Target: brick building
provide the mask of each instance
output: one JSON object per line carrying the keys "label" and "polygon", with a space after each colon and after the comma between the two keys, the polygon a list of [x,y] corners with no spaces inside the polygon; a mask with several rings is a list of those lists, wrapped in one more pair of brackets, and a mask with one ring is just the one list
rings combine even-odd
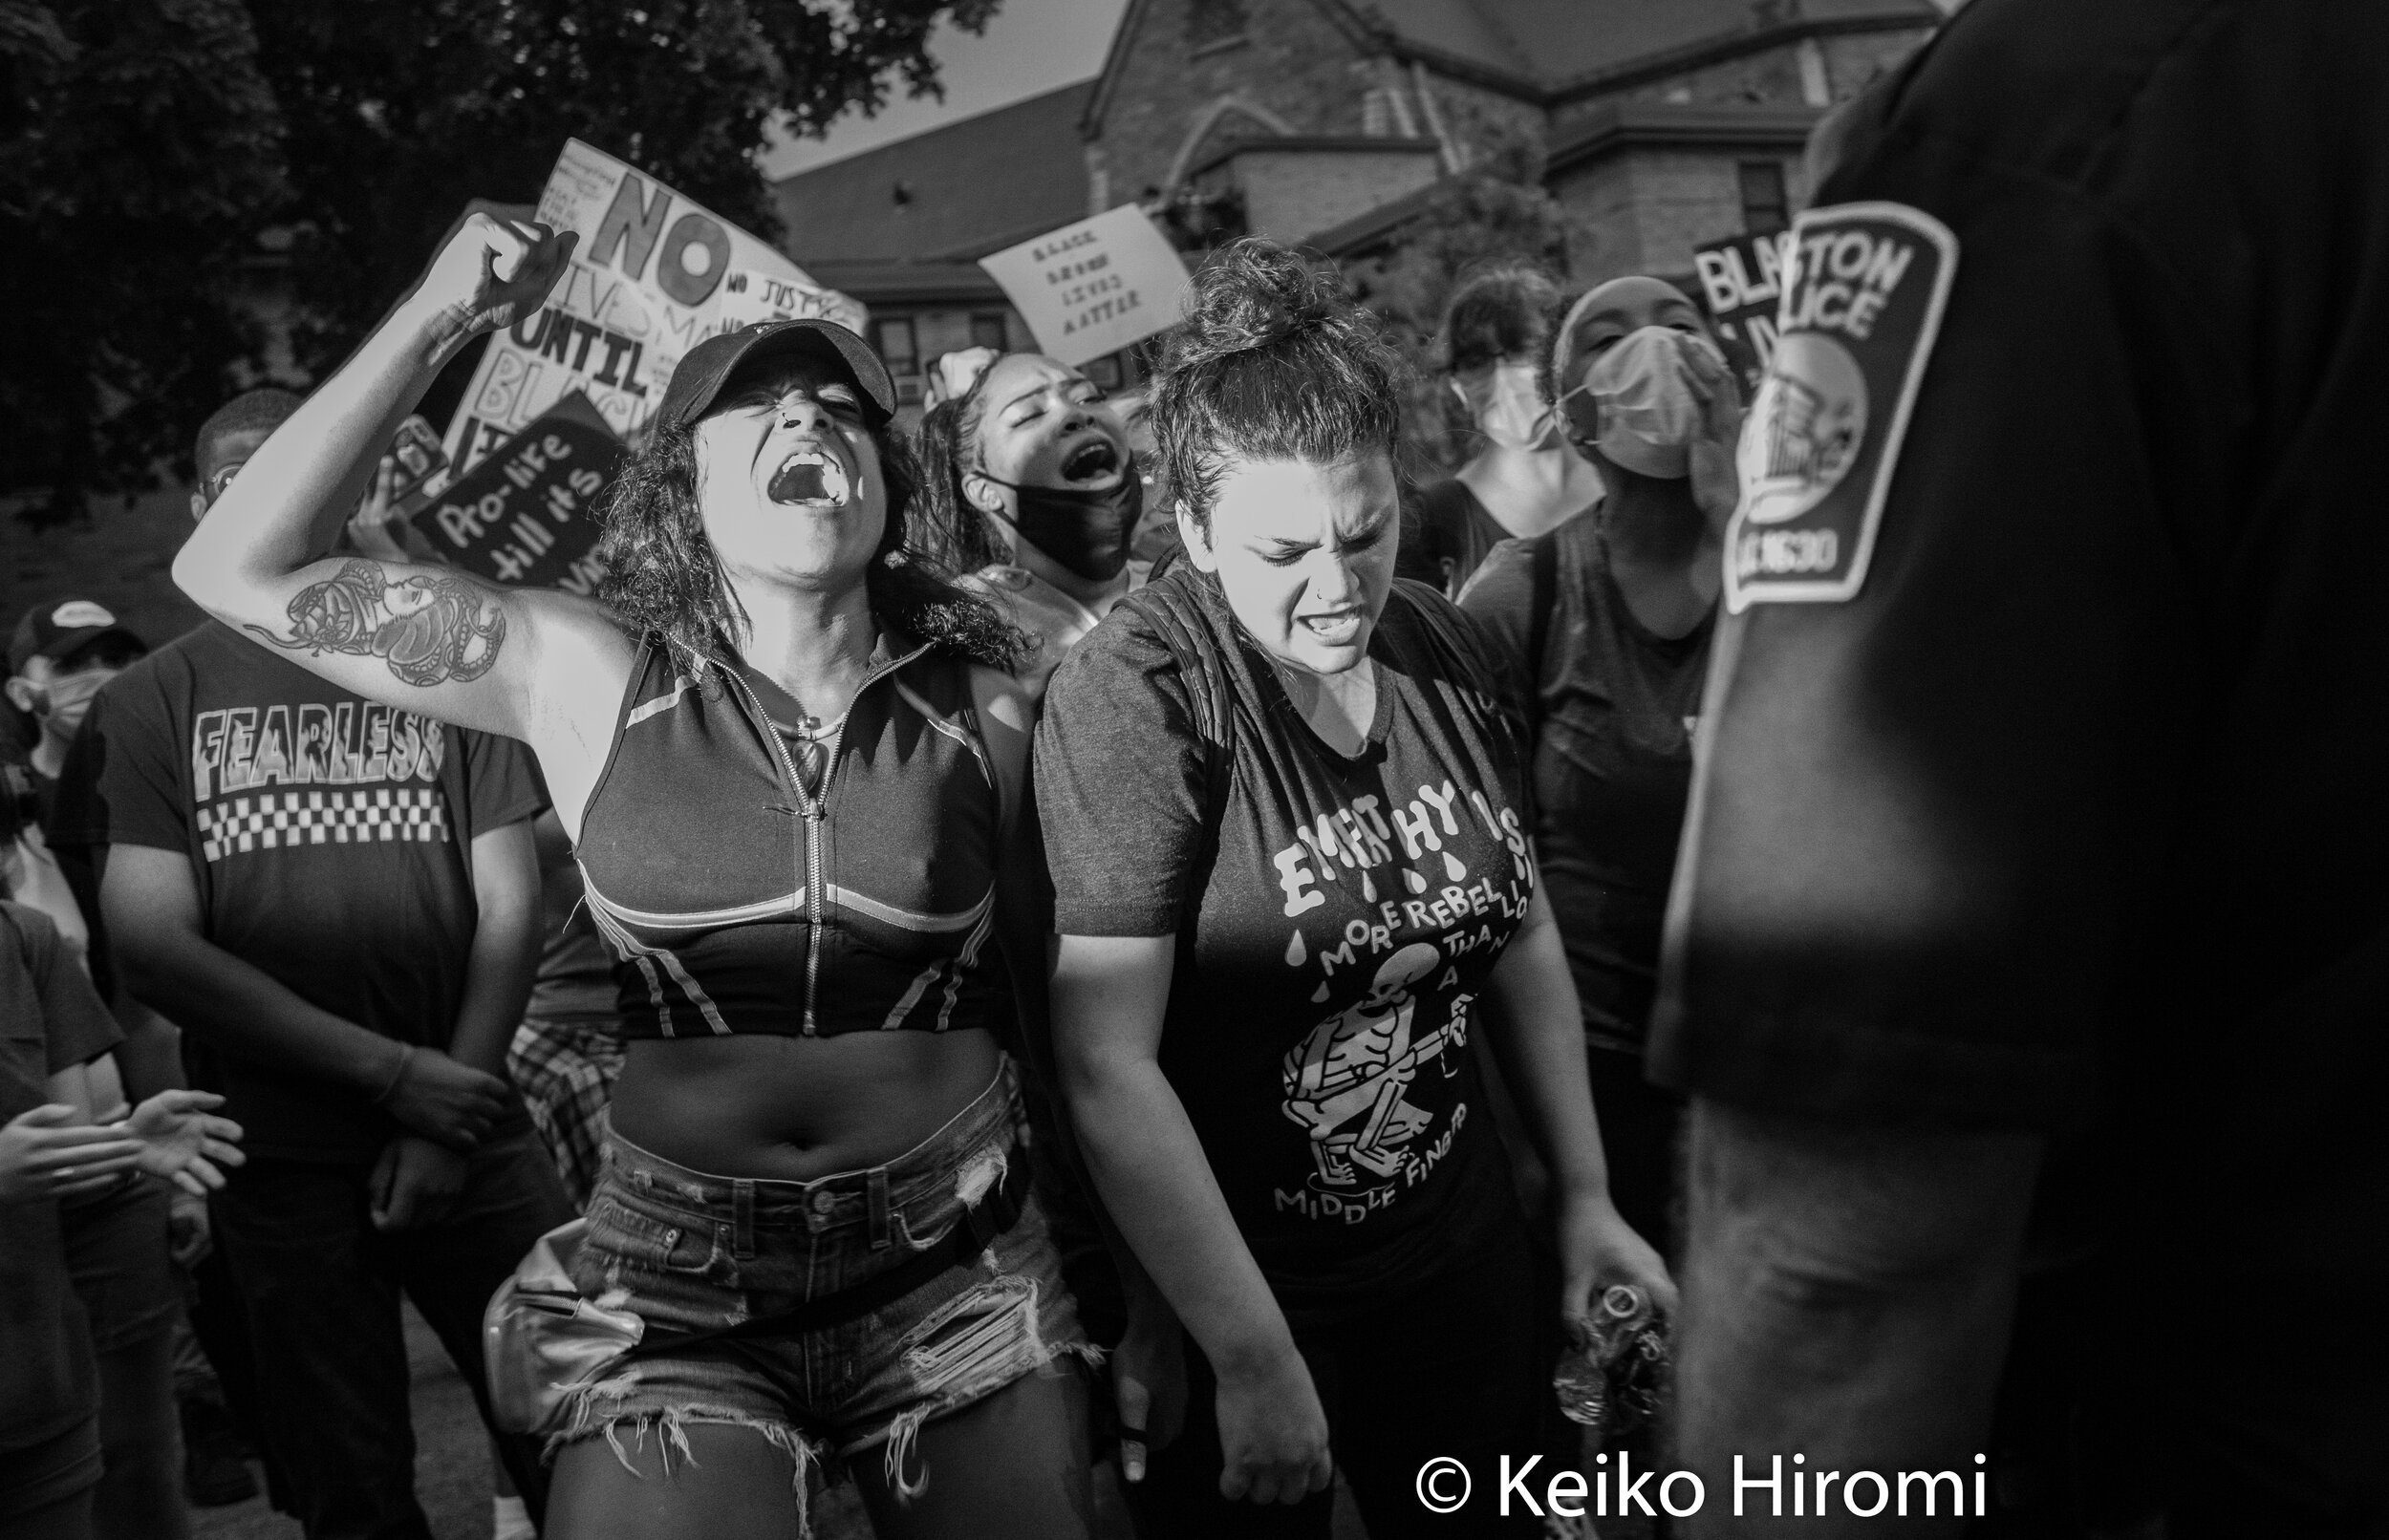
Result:
{"label": "brick building", "polygon": [[1130,0],[1098,77],[780,182],[790,253],[810,271],[872,306],[883,351],[897,364],[996,336],[998,313],[1009,346],[1028,340],[975,258],[1074,219],[1126,203],[1225,209],[1241,227],[1346,256],[1387,244],[1445,180],[1515,142],[1533,146],[1567,222],[1569,280],[1580,287],[1636,270],[1689,278],[1694,246],[1734,234],[1780,227],[1806,198],[1799,159],[1807,132],[1826,107],[1856,93],[1916,48],[1958,0]]}
{"label": "brick building", "polygon": [[1504,141],[1525,141],[1543,155],[1546,182],[1568,217],[1570,278],[1583,285],[1633,270],[1689,274],[1695,244],[1779,225],[1804,201],[1798,154],[1815,118],[1906,55],[1945,15],[1934,0],[1131,0],[1083,120],[1090,208],[1194,191],[1237,195],[1248,228],[1339,253],[1382,234],[1440,178],[1470,167]]}

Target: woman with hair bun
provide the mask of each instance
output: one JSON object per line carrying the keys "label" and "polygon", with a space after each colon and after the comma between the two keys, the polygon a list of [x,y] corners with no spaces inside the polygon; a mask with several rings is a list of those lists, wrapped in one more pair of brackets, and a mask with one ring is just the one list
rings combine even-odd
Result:
{"label": "woman with hair bun", "polygon": [[1557,418],[1548,371],[1553,333],[1563,306],[1559,289],[1545,273],[1529,264],[1508,264],[1478,272],[1461,282],[1446,307],[1435,343],[1447,387],[1482,443],[1453,477],[1424,488],[1418,496],[1417,548],[1404,551],[1404,575],[1419,577],[1455,597],[1493,547],[1505,539],[1536,537],[1594,508],[1603,496],[1603,483],[1593,464],[1574,450]]}
{"label": "woman with hair bun", "polygon": [[[1337,281],[1265,241],[1244,241],[1202,271],[1154,385],[1151,418],[1189,560],[1121,604],[1056,672],[1037,736],[1037,791],[1058,906],[1052,1011],[1063,1088],[1090,1170],[1117,1227],[1176,1316],[1144,1312],[1120,1348],[1123,1378],[1166,1386],[1183,1351],[1185,1432],[1170,1443],[1170,1397],[1151,1408],[1151,1467],[1136,1500],[1148,1535],[1326,1535],[1331,1466],[1341,1465],[1373,1536],[1506,1530],[1484,1500],[1447,1519],[1427,1514],[1411,1487],[1424,1461],[1448,1454],[1487,1478],[1500,1456],[1535,1448],[1550,1366],[1536,1348],[1543,1312],[1582,1320],[1602,1286],[1627,1282],[1673,1305],[1665,1267],[1609,1203],[1573,993],[1525,836],[1524,759],[1498,708],[1474,625],[1428,586],[1396,581],[1402,367]],[[1535,1297],[1529,1246],[1467,1038],[1485,1030],[1555,1180],[1560,1297]]]}
{"label": "woman with hair bun", "polygon": [[589,908],[615,951],[627,1056],[612,1097],[610,1140],[570,1276],[580,1294],[644,1322],[636,1355],[554,1389],[554,1485],[541,1531],[553,1539],[801,1536],[815,1476],[850,1471],[881,1536],[1086,1535],[1090,1508],[1080,1327],[1033,1195],[1014,1070],[995,1033],[1006,970],[1032,979],[1042,957],[1033,843],[1021,849],[1029,706],[1008,675],[1020,640],[988,605],[944,580],[924,556],[888,371],[856,334],[819,319],[757,324],[701,341],[681,358],[607,508],[603,600],[485,585],[453,569],[315,559],[398,421],[466,340],[536,310],[566,267],[573,237],[474,215],[357,353],[261,446],[177,559],[177,582],[220,617],[367,698],[530,743],[585,874]]}

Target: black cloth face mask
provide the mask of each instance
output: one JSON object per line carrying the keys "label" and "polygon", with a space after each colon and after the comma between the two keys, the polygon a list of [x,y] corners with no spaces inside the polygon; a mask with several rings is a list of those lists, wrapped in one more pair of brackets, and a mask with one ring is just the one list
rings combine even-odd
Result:
{"label": "black cloth face mask", "polygon": [[1142,513],[1142,480],[1133,456],[1125,460],[1118,484],[1101,491],[1014,484],[979,473],[985,480],[1017,494],[1013,522],[1022,538],[1073,573],[1091,582],[1107,582],[1118,576],[1129,560],[1130,536]]}

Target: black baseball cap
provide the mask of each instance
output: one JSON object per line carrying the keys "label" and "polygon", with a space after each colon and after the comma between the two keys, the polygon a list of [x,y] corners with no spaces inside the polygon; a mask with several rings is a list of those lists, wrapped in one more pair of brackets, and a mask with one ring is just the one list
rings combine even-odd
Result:
{"label": "black baseball cap", "polygon": [[25,665],[35,656],[58,660],[104,638],[122,638],[137,652],[146,652],[146,645],[137,633],[119,624],[110,610],[91,600],[72,598],[43,603],[23,616],[11,636],[8,657],[11,674],[22,674]]}
{"label": "black baseball cap", "polygon": [[752,324],[707,339],[683,355],[668,382],[656,420],[659,424],[689,424],[703,415],[737,366],[761,353],[781,353],[814,355],[835,362],[865,396],[867,415],[875,407],[874,425],[888,421],[896,410],[896,390],[884,363],[862,337],[847,328],[826,319],[807,317]]}

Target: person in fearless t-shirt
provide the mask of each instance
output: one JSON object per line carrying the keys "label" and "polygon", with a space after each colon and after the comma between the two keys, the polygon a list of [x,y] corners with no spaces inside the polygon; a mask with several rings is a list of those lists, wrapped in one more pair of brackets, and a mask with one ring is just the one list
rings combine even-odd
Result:
{"label": "person in fearless t-shirt", "polygon": [[[1806,1468],[1969,1471],[1979,1457],[2016,1282],[2069,1257],[2091,1313],[2068,1349],[2104,1416],[2141,1417],[2170,1535],[2381,1534],[2389,1516],[2389,522],[2382,519],[2378,439],[2389,414],[2389,11],[2373,0],[1973,0],[1914,63],[1852,111],[1840,160],[1797,225],[1781,338],[1742,443],[1745,500],[1728,538],[1727,594],[1652,1040],[1654,1074],[1695,1096],[1677,1444],[1718,1507],[1733,1458],[1806,1451]],[[2045,1200],[2034,1261],[2020,1261],[2036,1176]],[[1805,1533],[1868,1533],[1839,1508]],[[2049,1232],[2057,1197],[2081,1210],[2064,1238]]]}
{"label": "person in fearless t-shirt", "polygon": [[[479,1316],[489,1295],[541,1233],[571,1216],[569,1203],[501,1074],[535,966],[539,883],[529,825],[544,801],[525,746],[363,700],[212,621],[132,666],[101,691],[63,779],[58,837],[104,847],[100,893],[125,982],[203,1043],[204,1074],[249,1133],[250,1164],[216,1200],[218,1236],[248,1311],[266,1433],[311,1534],[419,1530],[399,1294],[402,1289],[448,1343],[469,1386],[482,1395]],[[201,431],[197,449],[206,503],[296,402],[240,398]],[[527,1497],[545,1489],[535,1439],[501,1438],[501,1453]]]}
{"label": "person in fearless t-shirt", "polygon": [[[1534,1445],[1548,1386],[1537,1318],[1554,1307],[1581,1318],[1599,1285],[1636,1282],[1673,1305],[1664,1267],[1609,1203],[1573,994],[1521,821],[1523,763],[1474,625],[1425,585],[1395,585],[1400,367],[1341,290],[1280,247],[1252,241],[1205,269],[1156,388],[1153,420],[1180,503],[1189,564],[1123,601],[1055,674],[1038,733],[1036,774],[1061,936],[1051,1006],[1064,1087],[1091,1172],[1116,1224],[1186,1330],[1132,1313],[1119,1372],[1145,1384],[1189,1341],[1185,1434],[1169,1442],[1170,1405],[1155,1405],[1151,1474],[1130,1492],[1146,1534],[1327,1533],[1330,1446],[1372,1531],[1387,1540],[1418,1529],[1413,1481],[1423,1461],[1447,1454],[1484,1473]],[[1562,1299],[1540,1298],[1469,1039],[1481,1024],[1554,1172]],[[1438,1533],[1509,1529],[1486,1506]]]}

